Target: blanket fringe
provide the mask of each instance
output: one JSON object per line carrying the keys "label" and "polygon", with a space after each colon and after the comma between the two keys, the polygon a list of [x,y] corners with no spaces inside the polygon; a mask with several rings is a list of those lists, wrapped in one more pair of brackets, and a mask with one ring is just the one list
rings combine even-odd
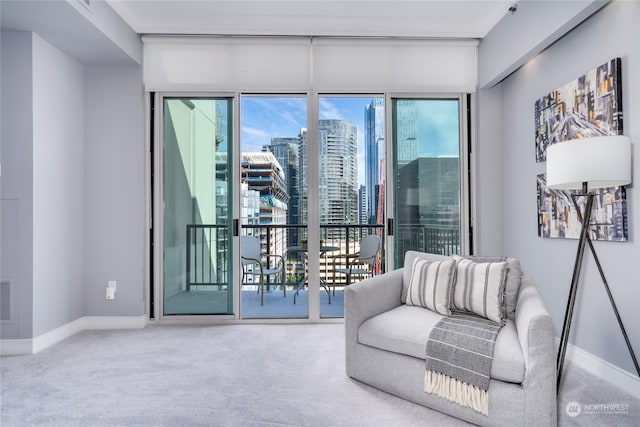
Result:
{"label": "blanket fringe", "polygon": [[427,370],[425,373],[425,393],[434,394],[463,406],[469,407],[478,412],[488,416],[488,392],[477,387],[440,373]]}

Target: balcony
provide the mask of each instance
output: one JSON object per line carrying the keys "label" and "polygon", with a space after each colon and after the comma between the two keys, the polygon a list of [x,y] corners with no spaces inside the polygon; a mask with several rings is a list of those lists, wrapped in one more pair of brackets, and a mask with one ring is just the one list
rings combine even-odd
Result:
{"label": "balcony", "polygon": [[[264,253],[282,254],[286,261],[287,298],[283,297],[282,287],[271,280],[265,280],[264,306],[260,304],[257,286],[245,281],[241,294],[241,318],[308,318],[308,291],[306,286],[301,286],[294,305],[293,293],[308,271],[304,252],[289,249],[301,245],[301,241],[307,238],[307,225],[242,225],[240,233],[259,236]],[[228,268],[231,251],[228,225],[188,225],[186,247],[186,282],[182,293],[173,297],[193,306],[193,314],[226,314],[210,311],[212,306],[224,306],[224,301],[232,297],[227,285],[229,276]],[[336,255],[352,254],[358,251],[359,242],[367,234],[377,234],[382,237],[384,230],[384,225],[321,224],[320,229],[321,246],[333,249],[320,257],[320,282],[328,285],[326,289],[321,286],[320,317],[343,317],[343,291],[346,284],[345,276],[333,273],[335,267],[344,267],[344,258],[334,265]],[[411,224],[399,226],[397,230],[397,258],[402,259],[406,250],[418,250],[447,255],[459,253],[459,231],[455,229]],[[382,247],[373,271],[376,275],[384,272],[386,249],[382,238]],[[165,298],[165,316],[172,313],[166,308],[173,303]],[[335,284],[335,296],[333,290]]]}

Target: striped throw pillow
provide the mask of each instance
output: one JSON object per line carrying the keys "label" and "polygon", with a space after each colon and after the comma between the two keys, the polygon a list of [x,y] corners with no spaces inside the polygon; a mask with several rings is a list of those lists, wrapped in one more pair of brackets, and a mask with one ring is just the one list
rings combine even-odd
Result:
{"label": "striped throw pillow", "polygon": [[498,323],[503,323],[506,317],[505,294],[505,288],[507,268],[507,262],[475,262],[469,259],[455,256],[457,264],[457,273],[453,294],[454,309],[471,312]]}
{"label": "striped throw pillow", "polygon": [[452,258],[442,261],[433,261],[425,259],[416,258],[413,264],[406,300],[406,305],[421,306],[443,315],[451,315],[451,297],[456,271],[456,261]]}

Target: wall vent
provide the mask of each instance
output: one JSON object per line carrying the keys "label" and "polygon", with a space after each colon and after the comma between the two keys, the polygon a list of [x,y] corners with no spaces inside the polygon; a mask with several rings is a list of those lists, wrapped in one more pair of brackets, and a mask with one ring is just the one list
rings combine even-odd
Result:
{"label": "wall vent", "polygon": [[0,283],[0,322],[12,322],[12,309],[11,298],[12,288],[10,280],[2,280]]}

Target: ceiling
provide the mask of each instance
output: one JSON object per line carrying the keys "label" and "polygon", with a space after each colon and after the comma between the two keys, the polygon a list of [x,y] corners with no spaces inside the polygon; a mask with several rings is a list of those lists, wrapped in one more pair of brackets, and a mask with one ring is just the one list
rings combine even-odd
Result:
{"label": "ceiling", "polygon": [[445,39],[482,39],[507,13],[516,0],[0,0],[0,25],[2,29],[33,32],[85,64],[125,64],[140,63],[140,54],[136,50],[137,34],[251,36],[380,37]]}
{"label": "ceiling", "polygon": [[509,10],[516,0],[317,0],[106,0],[113,10],[139,34],[222,35],[287,36],[380,37],[443,38],[483,38]]}

